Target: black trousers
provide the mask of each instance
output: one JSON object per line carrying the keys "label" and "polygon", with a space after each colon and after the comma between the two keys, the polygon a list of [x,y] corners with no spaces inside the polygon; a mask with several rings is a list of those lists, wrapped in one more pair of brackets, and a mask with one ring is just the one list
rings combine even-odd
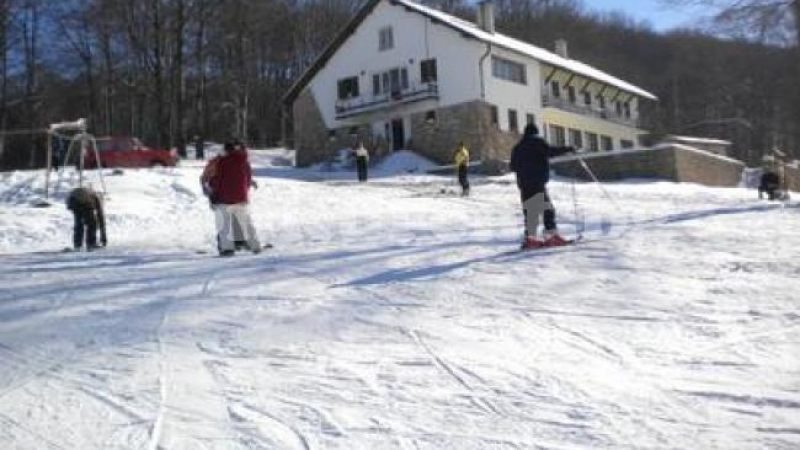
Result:
{"label": "black trousers", "polygon": [[358,179],[361,183],[367,181],[368,173],[368,165],[366,157],[356,157],[356,163],[358,175]]}
{"label": "black trousers", "polygon": [[470,186],[468,178],[468,166],[465,164],[463,164],[458,167],[458,180],[464,194],[468,193],[470,189]]}
{"label": "black trousers", "polygon": [[556,214],[545,185],[543,184],[533,184],[529,185],[519,185],[525,223],[525,235],[528,236],[528,211],[526,205],[530,200],[538,195],[542,194],[542,198],[544,207],[543,216],[545,231],[553,231],[557,229],[556,220]]}
{"label": "black trousers", "polygon": [[775,200],[777,196],[777,192],[779,188],[779,185],[771,183],[763,183],[758,187],[759,195],[759,199],[763,198],[763,194],[766,193],[770,201]]}
{"label": "black trousers", "polygon": [[77,249],[82,247],[85,239],[86,247],[91,248],[97,247],[97,222],[94,210],[90,208],[78,208],[73,211],[74,219],[73,242],[74,247]]}

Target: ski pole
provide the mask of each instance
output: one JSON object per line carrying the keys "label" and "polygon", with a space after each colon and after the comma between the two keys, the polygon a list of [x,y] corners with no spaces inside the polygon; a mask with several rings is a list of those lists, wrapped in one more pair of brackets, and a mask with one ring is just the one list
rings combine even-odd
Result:
{"label": "ski pole", "polygon": [[582,157],[578,156],[578,160],[583,168],[592,179],[597,185],[600,189],[603,194],[614,206],[617,209],[621,212],[625,212],[614,199],[602,185],[602,184],[596,176]]}
{"label": "ski pole", "polygon": [[576,183],[576,179],[573,175],[572,180],[571,186],[574,212],[576,231],[578,238],[582,238],[583,231],[585,230],[585,224],[582,218],[579,213],[579,207],[577,193]]}

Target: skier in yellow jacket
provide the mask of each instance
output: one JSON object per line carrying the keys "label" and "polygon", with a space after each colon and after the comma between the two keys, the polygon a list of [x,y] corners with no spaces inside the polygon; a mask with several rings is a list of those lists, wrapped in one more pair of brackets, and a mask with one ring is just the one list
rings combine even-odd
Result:
{"label": "skier in yellow jacket", "polygon": [[464,143],[461,142],[457,150],[454,152],[453,157],[459,183],[462,189],[462,196],[469,196],[470,188],[468,177],[468,164],[470,159],[469,152]]}

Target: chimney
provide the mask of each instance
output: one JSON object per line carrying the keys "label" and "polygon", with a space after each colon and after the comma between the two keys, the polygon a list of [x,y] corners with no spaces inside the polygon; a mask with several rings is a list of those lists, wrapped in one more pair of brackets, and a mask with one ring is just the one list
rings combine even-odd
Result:
{"label": "chimney", "polygon": [[565,59],[569,59],[568,52],[568,42],[564,39],[559,39],[555,41],[555,53]]}
{"label": "chimney", "polygon": [[484,0],[478,3],[476,23],[482,30],[491,33],[495,33],[495,27],[494,4],[493,0]]}

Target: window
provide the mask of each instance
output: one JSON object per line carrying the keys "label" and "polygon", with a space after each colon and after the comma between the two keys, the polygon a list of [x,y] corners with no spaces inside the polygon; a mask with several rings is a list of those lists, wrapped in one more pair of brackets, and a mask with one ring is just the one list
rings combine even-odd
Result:
{"label": "window", "polygon": [[586,106],[592,106],[592,96],[590,92],[586,91],[584,91],[583,94],[584,98],[584,102]]}
{"label": "window", "polygon": [[604,136],[601,136],[602,147],[603,151],[610,151],[614,150],[613,141],[611,137],[603,135]]}
{"label": "window", "polygon": [[560,84],[556,81],[552,81],[551,84],[551,91],[554,98],[560,98],[561,96],[561,89]]}
{"label": "window", "polygon": [[590,133],[586,132],[586,138],[589,152],[590,151],[595,152],[599,151],[599,144],[598,135],[594,133]]}
{"label": "window", "polygon": [[603,95],[598,95],[597,97],[598,101],[598,105],[601,109],[605,109],[606,107],[606,102],[605,97],[601,96]]}
{"label": "window", "polygon": [[621,148],[625,149],[629,149],[634,147],[634,142],[630,140],[623,140],[625,139],[621,140]]}
{"label": "window", "polygon": [[570,103],[577,103],[577,99],[576,90],[574,86],[567,86],[568,100],[569,98]]}
{"label": "window", "polygon": [[436,111],[433,110],[431,111],[426,112],[425,117],[425,122],[428,124],[435,124],[437,120],[437,118]]}
{"label": "window", "polygon": [[624,105],[624,117],[630,119],[632,115],[631,112],[631,106],[630,102],[625,102]]}
{"label": "window", "polygon": [[409,88],[409,79],[407,70],[404,66],[403,68],[395,68],[382,73],[373,75],[373,91],[375,95],[384,94],[398,94],[403,90]]}
{"label": "window", "polygon": [[493,75],[494,77],[524,85],[527,84],[525,65],[494,56],[492,58],[492,67]]}
{"label": "window", "polygon": [[621,102],[617,101],[616,103],[615,101],[615,106],[616,112],[618,116],[622,116],[623,114],[623,107]]}
{"label": "window", "polygon": [[334,129],[329,129],[328,132],[328,137],[330,141],[334,141],[336,138],[336,130]]}
{"label": "window", "polygon": [[491,121],[492,125],[497,126],[499,125],[499,114],[497,106],[491,105],[491,112],[490,110],[491,117]]}
{"label": "window", "polygon": [[394,48],[393,31],[391,27],[386,27],[379,30],[379,51],[385,51]]}
{"label": "window", "polygon": [[434,83],[438,81],[436,60],[434,59],[422,60],[420,67],[421,69],[421,83]]}
{"label": "window", "polygon": [[577,149],[583,149],[583,134],[580,130],[574,129],[569,129],[569,144]]}
{"label": "window", "polygon": [[553,145],[562,146],[566,145],[566,135],[565,128],[561,126],[555,125],[551,125],[551,142]]}
{"label": "window", "polygon": [[354,126],[349,129],[349,134],[352,136],[358,136],[359,132],[359,130],[357,126]]}
{"label": "window", "polygon": [[515,132],[519,132],[518,117],[517,111],[509,108],[508,113],[509,127],[509,131]]}
{"label": "window", "polygon": [[535,115],[533,114],[526,114],[526,124],[535,124]]}
{"label": "window", "polygon": [[343,100],[358,97],[359,95],[358,77],[350,77],[338,81],[338,99]]}

